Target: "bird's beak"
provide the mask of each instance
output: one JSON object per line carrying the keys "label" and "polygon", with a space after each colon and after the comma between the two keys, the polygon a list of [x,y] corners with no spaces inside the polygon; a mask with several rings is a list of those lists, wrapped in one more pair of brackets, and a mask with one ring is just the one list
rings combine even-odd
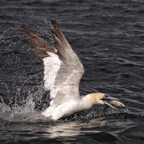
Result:
{"label": "bird's beak", "polygon": [[[112,105],[111,104],[112,101],[114,101],[118,103],[122,103],[118,101],[120,100],[118,99],[107,95],[103,95],[105,96],[101,99],[103,102],[103,103],[109,106],[114,109],[115,109],[117,108]],[[116,104],[115,106],[117,106]],[[118,105],[118,107],[119,107],[119,106]]]}
{"label": "bird's beak", "polygon": [[118,110],[116,108],[109,103],[107,101],[103,100],[104,104],[105,104],[111,107],[112,108]]}
{"label": "bird's beak", "polygon": [[119,99],[106,95],[104,95],[102,100],[110,100],[121,101]]}

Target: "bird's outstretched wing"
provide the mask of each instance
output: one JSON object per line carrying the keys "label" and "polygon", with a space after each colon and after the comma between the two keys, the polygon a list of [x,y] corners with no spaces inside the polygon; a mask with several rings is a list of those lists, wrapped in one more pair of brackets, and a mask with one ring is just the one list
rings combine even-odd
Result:
{"label": "bird's outstretched wing", "polygon": [[51,31],[54,41],[55,48],[53,47],[41,38],[29,30],[24,27],[21,27],[23,31],[29,35],[28,40],[37,48],[33,50],[35,51],[34,52],[43,59],[44,67],[44,82],[45,88],[46,90],[50,90],[50,99],[54,99],[53,102],[55,104],[60,104],[64,102],[66,100],[72,98],[78,98],[79,96],[79,83],[84,72],[84,70],[83,66],[81,62],[65,37],[59,28],[56,22],[57,21],[52,21],[53,27],[54,25],[55,32]]}

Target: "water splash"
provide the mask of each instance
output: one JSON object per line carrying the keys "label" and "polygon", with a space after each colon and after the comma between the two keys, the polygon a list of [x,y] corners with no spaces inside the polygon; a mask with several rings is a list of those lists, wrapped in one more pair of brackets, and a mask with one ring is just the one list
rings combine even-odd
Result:
{"label": "water splash", "polygon": [[[41,115],[41,111],[45,109],[49,104],[50,99],[49,98],[49,94],[45,94],[42,84],[42,82],[38,82],[40,76],[43,72],[39,65],[33,63],[38,63],[39,59],[31,55],[31,48],[29,44],[26,40],[26,36],[21,34],[19,27],[21,23],[14,28],[10,28],[4,31],[0,36],[0,43],[3,47],[2,51],[4,59],[3,61],[2,68],[6,68],[5,72],[10,72],[11,80],[9,85],[4,82],[0,83],[6,88],[6,95],[0,97],[1,102],[0,105],[0,118],[5,120],[14,122],[17,121],[35,122],[40,120],[45,121],[45,119]],[[62,121],[66,121],[70,119],[70,121],[75,120],[87,120],[99,117],[106,116],[111,116],[109,115],[117,116],[121,114],[126,115],[130,114],[129,110],[125,112],[120,111],[116,111],[107,109],[106,111],[101,107],[98,106],[89,110],[77,113],[62,119]],[[36,17],[33,13],[29,16],[30,22],[30,27],[36,27],[38,33],[45,36],[51,40],[50,36],[46,29],[49,27],[50,23],[45,18],[41,17]],[[35,24],[35,19],[39,18],[39,22],[43,21],[47,28],[42,28],[40,24]],[[33,67],[27,71],[25,69],[32,63]],[[4,96],[10,101],[7,104],[4,97]],[[14,94],[12,93],[15,88],[16,93]],[[32,86],[34,85],[40,85],[38,86]],[[37,81],[34,82],[35,78]]]}
{"label": "water splash", "polygon": [[[41,87],[33,87],[33,89],[28,91],[28,95],[26,98],[22,96],[20,91],[18,91],[16,97],[15,102],[13,105],[7,104],[4,101],[2,97],[0,97],[1,102],[0,105],[0,118],[6,121],[15,122],[28,122],[35,123],[40,121],[43,122],[43,123],[48,121],[49,120],[41,115],[41,111],[48,107],[49,103],[49,98],[47,94],[45,94],[45,90]],[[99,106],[94,106],[92,109],[75,113],[69,116],[63,118],[58,121],[57,123],[75,121],[85,121],[83,122],[89,121],[95,118],[102,117],[109,117],[126,119],[129,118],[137,118],[141,116],[137,113],[132,112],[127,109],[124,109],[117,111],[111,108],[107,108],[97,105]],[[21,97],[21,99],[17,98],[20,97]],[[45,103],[47,100],[47,104]],[[46,95],[46,97],[43,96]]]}

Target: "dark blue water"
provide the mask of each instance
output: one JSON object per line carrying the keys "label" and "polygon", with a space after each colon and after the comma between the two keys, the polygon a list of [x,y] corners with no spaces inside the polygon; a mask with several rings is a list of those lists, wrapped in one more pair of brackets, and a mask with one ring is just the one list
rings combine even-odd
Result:
{"label": "dark blue water", "polygon": [[[0,74],[0,137],[0,144],[18,144],[22,143],[35,144],[43,143],[54,144],[117,144],[121,143],[144,144],[144,2],[141,0],[110,0],[84,0],[71,0],[67,1],[61,0],[43,0],[39,1],[33,0],[1,0],[0,5]],[[49,93],[44,91],[43,86],[43,69],[42,60],[33,53],[33,46],[27,41],[26,36],[21,30],[20,26],[25,26],[35,32],[40,36],[52,44],[52,39],[49,32],[52,29],[51,20],[57,20],[58,24],[82,62],[85,68],[85,73],[81,81],[80,88],[81,95],[94,92],[103,92],[120,99],[127,106],[126,110],[115,111],[108,108],[104,113],[104,108],[99,106],[94,106],[91,110],[74,114],[71,116],[61,119],[56,122],[50,122],[43,118],[39,112],[49,105]]]}

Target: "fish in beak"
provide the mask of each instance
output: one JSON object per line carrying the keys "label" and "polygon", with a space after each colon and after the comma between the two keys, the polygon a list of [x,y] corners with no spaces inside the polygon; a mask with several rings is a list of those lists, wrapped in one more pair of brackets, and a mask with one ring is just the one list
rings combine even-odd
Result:
{"label": "fish in beak", "polygon": [[105,94],[101,100],[103,101],[103,103],[109,106],[114,109],[118,109],[115,107],[121,108],[125,108],[125,106],[122,102],[121,103],[119,99],[106,95]]}

